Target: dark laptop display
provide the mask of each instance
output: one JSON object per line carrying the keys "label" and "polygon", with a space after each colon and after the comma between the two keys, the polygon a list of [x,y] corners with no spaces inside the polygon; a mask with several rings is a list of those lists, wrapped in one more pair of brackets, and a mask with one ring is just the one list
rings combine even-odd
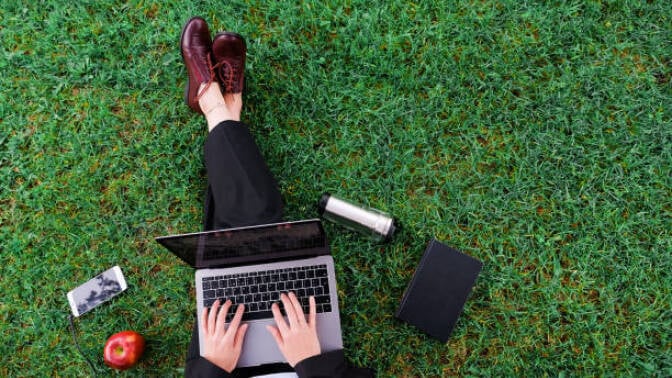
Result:
{"label": "dark laptop display", "polygon": [[311,221],[272,224],[263,226],[245,227],[162,237],[157,238],[157,241],[166,247],[188,264],[198,269],[203,268],[223,267],[239,264],[249,264],[253,263],[329,254],[329,250],[324,231],[320,222]]}

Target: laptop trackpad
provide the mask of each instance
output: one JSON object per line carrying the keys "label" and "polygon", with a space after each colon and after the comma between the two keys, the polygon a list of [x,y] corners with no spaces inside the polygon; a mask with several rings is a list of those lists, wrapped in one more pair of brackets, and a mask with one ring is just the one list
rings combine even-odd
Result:
{"label": "laptop trackpad", "polygon": [[[241,356],[238,363],[240,367],[254,366],[264,364],[282,362],[287,362],[277,346],[274,338],[266,328],[266,325],[275,325],[275,321],[272,318],[267,320],[257,320],[249,322],[248,328],[243,345]],[[338,349],[342,349],[342,340],[340,332],[340,322],[338,318],[338,313],[330,313],[317,314],[318,333],[322,352],[332,351]]]}
{"label": "laptop trackpad", "polygon": [[254,366],[269,363],[284,362],[285,358],[281,353],[271,333],[266,329],[266,325],[275,325],[275,321],[271,319],[267,320],[259,320],[250,322],[246,334],[241,355],[238,364],[239,367]]}

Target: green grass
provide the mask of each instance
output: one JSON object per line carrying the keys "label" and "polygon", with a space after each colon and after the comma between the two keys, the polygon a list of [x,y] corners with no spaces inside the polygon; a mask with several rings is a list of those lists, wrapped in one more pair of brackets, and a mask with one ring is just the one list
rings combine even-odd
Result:
{"label": "green grass", "polygon": [[[316,216],[315,203],[324,190],[387,211],[399,218],[405,227],[390,245],[377,245],[328,223],[326,227],[337,263],[346,355],[356,364],[374,367],[381,376],[631,376],[672,376],[672,50],[672,7],[665,1],[518,2],[286,1],[128,1],[1,2],[0,9],[0,274],[0,376],[73,376],[90,374],[67,332],[67,291],[113,264],[121,265],[131,286],[124,295],[78,320],[80,343],[102,369],[102,347],[109,334],[131,327],[149,339],[149,349],[140,365],[123,376],[180,376],[194,314],[192,271],[153,241],[153,236],[199,230],[205,177],[202,160],[205,123],[181,102],[186,76],[177,44],[182,26],[191,15],[203,15],[214,30],[234,30],[246,36],[249,50],[244,115],[281,186],[288,220]],[[485,262],[483,271],[449,342],[444,345],[395,320],[393,314],[426,244],[433,236]]]}

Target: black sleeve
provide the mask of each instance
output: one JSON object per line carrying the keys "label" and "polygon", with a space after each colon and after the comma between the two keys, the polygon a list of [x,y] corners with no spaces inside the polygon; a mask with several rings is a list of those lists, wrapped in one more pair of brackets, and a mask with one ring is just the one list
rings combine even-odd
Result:
{"label": "black sleeve", "polygon": [[219,378],[223,378],[236,377],[235,372],[229,373],[226,371],[213,364],[206,359],[199,356],[200,357],[190,360],[188,360],[185,367],[185,377],[192,378],[204,378],[208,377]]}
{"label": "black sleeve", "polygon": [[297,375],[301,378],[357,378],[361,377],[364,378],[375,377],[373,370],[366,368],[361,368],[351,367],[347,364],[343,350],[337,350],[308,358],[296,364],[295,368]]}

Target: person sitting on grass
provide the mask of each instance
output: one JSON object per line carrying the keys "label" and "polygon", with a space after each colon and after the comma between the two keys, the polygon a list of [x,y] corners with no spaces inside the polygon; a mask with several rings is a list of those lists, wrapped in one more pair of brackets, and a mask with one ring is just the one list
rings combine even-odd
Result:
{"label": "person sitting on grass", "polygon": [[[267,166],[247,126],[240,121],[246,52],[245,40],[236,33],[220,32],[212,40],[206,21],[199,17],[193,17],[183,27],[181,39],[181,51],[188,75],[184,100],[191,109],[204,115],[209,132],[204,145],[204,153],[208,184],[204,208],[204,229],[209,230],[277,222],[282,220],[282,199],[276,181]],[[194,325],[186,362],[185,375],[189,377],[218,377],[245,376],[283,371],[295,371],[299,377],[369,377],[374,375],[371,369],[348,367],[342,349],[322,354],[316,328],[315,298],[309,297],[309,313],[307,319],[300,305],[299,300],[294,293],[282,294],[280,298],[288,318],[282,317],[278,303],[271,305],[276,326],[267,326],[289,366],[254,369],[236,369],[247,327],[241,321],[245,308],[239,305],[231,322],[226,325],[226,316],[232,305],[230,299],[223,303],[216,301],[211,308],[202,312],[202,325],[204,336],[204,358],[199,353],[198,328]]]}

